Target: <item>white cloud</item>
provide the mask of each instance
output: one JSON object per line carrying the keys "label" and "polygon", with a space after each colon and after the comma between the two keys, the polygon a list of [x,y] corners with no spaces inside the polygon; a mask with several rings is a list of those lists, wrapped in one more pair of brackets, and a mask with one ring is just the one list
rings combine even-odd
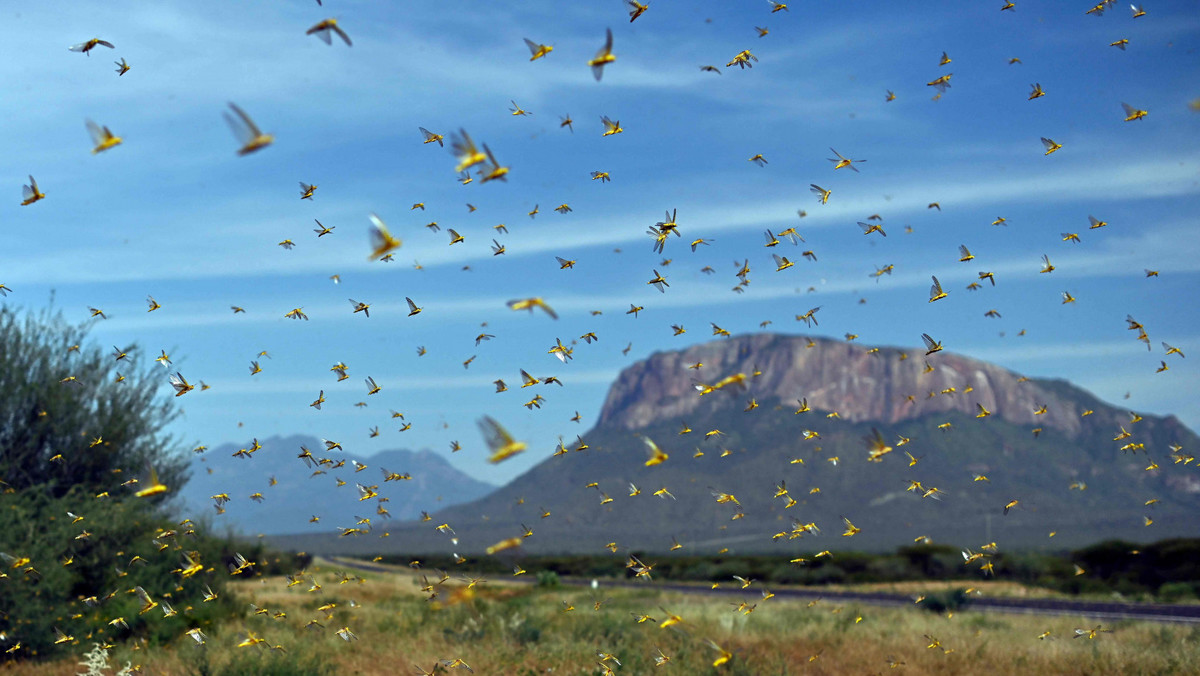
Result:
{"label": "white cloud", "polygon": [[[977,359],[999,363],[1042,363],[1047,362],[1060,363],[1064,361],[1083,360],[1093,361],[1101,358],[1128,357],[1146,354],[1157,354],[1157,358],[1163,357],[1161,351],[1157,353],[1147,352],[1143,343],[1135,340],[1135,333],[1131,331],[1129,340],[1077,343],[1068,348],[1055,344],[1024,343],[1017,345],[973,347],[969,345],[961,347],[960,351]],[[1200,337],[1187,337],[1182,342],[1194,345]]]}
{"label": "white cloud", "polygon": [[[201,213],[176,214],[172,228],[201,233],[217,224],[220,236],[202,240],[189,253],[151,257],[138,266],[113,267],[108,261],[117,251],[71,249],[34,255],[8,263],[5,274],[24,283],[106,283],[137,280],[204,279],[222,277],[325,273],[335,269],[385,273],[395,271],[395,264],[366,263],[366,210],[357,205],[334,205],[326,224],[337,223],[341,228],[332,239],[297,239],[299,246],[291,252],[274,251],[264,257],[264,232],[285,232],[285,222],[295,231],[297,219],[272,218],[243,221],[237,215],[240,205],[217,205]],[[883,203],[890,218],[900,218],[926,212],[929,201],[936,197],[946,207],[961,209],[1022,201],[1042,203],[1167,198],[1200,193],[1193,168],[1199,161],[1149,160],[1115,169],[1105,167],[992,180],[969,178],[938,182],[937,189],[929,188],[934,180],[917,179],[891,189],[900,196]],[[729,202],[725,200],[686,205],[680,222],[686,236],[709,236],[797,225],[802,234],[815,229],[846,226],[872,208],[859,203],[840,203],[835,195],[828,206],[808,206],[809,218],[796,220],[796,200]],[[647,243],[642,227],[612,228],[611,223],[654,223],[659,206],[655,204],[599,217],[571,215],[569,246],[573,249]],[[490,236],[472,235],[473,248],[447,247],[417,233],[397,253],[401,260],[418,259],[424,266],[461,265],[491,258]],[[561,252],[569,243],[542,230],[530,233],[516,225],[514,235],[496,235],[508,248],[507,259]],[[1194,269],[1175,247],[1164,248],[1175,269]],[[1097,267],[1110,267],[1123,254],[1115,250]],[[57,263],[65,258],[77,261],[66,269]],[[390,211],[403,215],[408,205]],[[169,241],[169,231],[156,236]],[[544,213],[543,219],[558,216]]]}
{"label": "white cloud", "polygon": [[[378,384],[384,387],[384,392],[401,391],[418,391],[467,389],[476,390],[488,390],[496,379],[504,379],[515,392],[520,384],[517,371],[468,372],[460,374],[436,376],[418,376],[398,371],[391,371],[381,368],[371,374]],[[243,379],[215,379],[207,382],[212,388],[209,392],[222,394],[255,396],[275,394],[301,394],[308,395],[323,390],[332,392],[331,377],[321,378],[263,378],[248,375]],[[566,387],[575,384],[611,384],[618,374],[618,369],[595,369],[591,370],[564,371],[560,377]],[[366,398],[366,390],[356,385],[351,396]],[[362,377],[355,381],[361,385]],[[556,391],[557,387],[553,387],[550,392]]]}

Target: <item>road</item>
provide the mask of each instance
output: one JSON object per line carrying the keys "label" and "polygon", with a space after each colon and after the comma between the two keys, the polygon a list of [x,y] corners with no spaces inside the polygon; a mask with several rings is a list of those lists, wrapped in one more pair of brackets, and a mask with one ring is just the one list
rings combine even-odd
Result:
{"label": "road", "polygon": [[[1185,624],[1200,624],[1200,605],[1156,604],[1044,599],[995,598],[983,596],[972,598],[968,608],[973,611],[1068,616],[1079,616],[1101,620],[1117,620],[1122,619]],[[825,590],[817,588],[788,588],[773,590],[776,598],[849,602],[880,606],[910,606],[914,603],[910,596],[884,593]],[[697,586],[659,582],[648,583],[631,580],[609,580],[600,583],[603,587],[644,588],[649,584],[656,590],[682,593],[745,597],[745,592],[740,589],[724,588],[710,589]],[[337,557],[321,557],[332,565],[369,572],[396,573],[397,569],[382,566],[359,560]],[[563,577],[560,582],[573,586],[589,586],[591,579]],[[516,577],[515,582],[533,583]]]}

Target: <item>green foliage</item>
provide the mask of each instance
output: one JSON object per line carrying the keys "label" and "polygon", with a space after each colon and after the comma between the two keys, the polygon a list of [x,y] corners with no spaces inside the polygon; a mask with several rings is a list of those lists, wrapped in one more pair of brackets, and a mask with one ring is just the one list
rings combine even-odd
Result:
{"label": "green foliage", "polygon": [[235,560],[235,554],[240,554],[248,561],[253,562],[253,566],[237,574],[238,578],[247,578],[293,574],[297,571],[307,569],[312,561],[312,556],[302,552],[279,552],[268,549],[262,541],[256,541],[252,543],[239,542],[229,538],[224,541],[222,548],[223,567],[228,568]]}
{"label": "green foliage", "polygon": [[906,560],[909,568],[908,575],[915,575],[933,579],[941,578],[955,572],[961,561],[959,551],[952,547],[941,545],[925,545],[902,546],[896,554]]}
{"label": "green foliage", "polygon": [[222,655],[228,659],[222,660],[214,657],[206,648],[196,648],[189,661],[190,673],[196,676],[293,676],[302,674],[306,676],[322,676],[335,673],[334,666],[316,646],[306,644],[287,652],[265,648],[257,649],[238,649],[231,655]]}
{"label": "green foliage", "polygon": [[962,587],[950,590],[932,591],[924,594],[925,598],[920,602],[921,607],[931,612],[939,614],[949,612],[956,612],[971,603],[971,598]]}
{"label": "green foliage", "polygon": [[[1143,546],[1118,540],[1110,540],[1073,552],[1070,558],[1087,572],[1084,576],[1093,583],[1126,595],[1161,593],[1162,586],[1174,582],[1192,582],[1200,579],[1200,538],[1175,538]],[[1181,593],[1181,587],[1175,587],[1167,593]]]}
{"label": "green foliage", "polygon": [[[918,580],[960,580],[968,584],[987,579],[1006,580],[1076,595],[1108,595],[1114,592],[1130,597],[1164,596],[1186,600],[1200,595],[1200,539],[1173,539],[1142,546],[1120,541],[1104,542],[1078,551],[1058,553],[996,552],[988,558],[994,566],[994,579],[979,569],[979,563],[965,567],[959,549],[943,545],[916,545],[902,547],[892,554],[837,553],[833,558],[808,555],[802,565],[780,556],[744,555],[699,556],[634,553],[653,567],[654,580],[731,583],[734,574],[767,585],[869,584]],[[521,565],[536,575],[539,585],[545,586],[562,576],[581,578],[632,578],[623,557],[600,555],[525,556]],[[422,566],[472,571],[486,575],[508,575],[512,565],[495,557],[484,557],[459,565],[447,557],[421,557]],[[406,563],[412,558],[386,555],[383,560]],[[1076,564],[1086,572],[1076,575]]]}
{"label": "green foliage", "polygon": [[1200,582],[1171,582],[1163,585],[1159,588],[1157,596],[1160,601],[1168,603],[1176,603],[1186,601],[1193,601],[1197,600],[1200,589]]}
{"label": "green foliage", "polygon": [[255,651],[259,654],[243,653],[216,673],[220,676],[293,676],[300,674],[319,676],[334,673],[333,665],[316,653],[299,656],[265,654],[261,651]]}
{"label": "green foliage", "polygon": [[[160,367],[133,347],[123,348],[130,356],[120,360],[96,346],[83,344],[88,327],[69,324],[59,312],[19,313],[7,308],[0,309],[0,478],[13,490],[35,489],[58,498],[77,487],[93,494],[130,492],[119,485],[153,466],[166,486],[179,486],[183,481],[186,462],[182,455],[172,454],[173,440],[161,431],[178,414],[169,396],[160,396],[159,389],[168,380]],[[118,370],[125,378],[117,382]]]}
{"label": "green foliage", "polygon": [[543,588],[556,588],[560,586],[560,579],[558,574],[551,570],[545,570],[537,573],[537,586]]}
{"label": "green foliage", "polygon": [[[213,538],[186,534],[187,529],[158,516],[139,500],[96,499],[78,488],[57,499],[32,489],[0,496],[0,549],[15,561],[5,560],[4,571],[9,577],[0,580],[0,605],[7,613],[0,616],[0,631],[23,646],[15,657],[47,657],[89,637],[114,643],[130,637],[140,637],[155,645],[177,640],[188,628],[199,627],[208,632],[218,620],[234,612],[234,601],[222,592],[228,575],[222,560],[232,545]],[[142,614],[142,601],[129,592],[140,585],[159,606]],[[205,569],[184,579],[185,551]],[[79,641],[55,646],[56,628]],[[207,584],[219,595],[215,601],[202,602]],[[168,618],[163,610],[169,603],[177,613]],[[78,522],[66,515],[68,511],[84,518]],[[122,617],[126,625],[108,623]]]}
{"label": "green foliage", "polygon": [[[235,545],[197,533],[194,523],[169,521],[164,510],[172,492],[141,498],[135,496],[139,476],[152,466],[160,480],[174,491],[186,480],[184,460],[161,429],[177,415],[172,398],[158,394],[166,376],[150,358],[126,347],[129,356],[119,360],[97,347],[82,344],[88,327],[68,324],[59,312],[19,313],[4,307],[0,316],[0,538],[0,659],[45,658],[66,651],[76,653],[90,640],[114,645],[132,637],[154,646],[178,640],[189,627],[210,631],[217,621],[234,613],[234,602],[223,589]],[[147,609],[135,591],[140,586],[156,605]],[[215,600],[203,602],[206,584],[218,595]]]}

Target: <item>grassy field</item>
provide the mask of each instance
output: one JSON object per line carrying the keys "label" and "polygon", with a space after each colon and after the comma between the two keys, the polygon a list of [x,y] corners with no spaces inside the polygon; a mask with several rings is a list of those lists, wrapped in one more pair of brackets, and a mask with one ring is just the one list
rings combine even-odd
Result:
{"label": "grassy field", "polygon": [[[603,674],[597,653],[609,653],[622,661],[607,663],[616,673],[639,674],[654,672],[658,650],[670,658],[660,673],[791,674],[891,673],[1088,674],[1169,674],[1186,672],[1200,662],[1200,627],[1114,622],[1094,638],[1072,638],[1075,628],[1092,628],[1098,623],[1082,618],[981,614],[968,611],[947,615],[914,608],[880,608],[820,601],[811,603],[762,598],[757,584],[744,591],[753,613],[740,612],[729,599],[658,592],[650,582],[644,590],[593,590],[513,584],[510,577],[477,582],[472,588],[455,574],[437,588],[438,598],[430,602],[418,575],[344,572],[316,568],[299,584],[288,588],[287,578],[275,577],[235,583],[234,591],[247,602],[244,616],[209,634],[202,648],[186,635],[166,646],[116,647],[105,675],[130,661],[148,674],[290,674],[387,675],[432,672],[440,661],[461,659],[479,674]],[[73,674],[87,671],[74,660],[6,665],[0,673],[16,676]],[[265,641],[257,646],[235,647],[249,632]],[[710,640],[733,655],[725,665],[712,666],[721,655]],[[669,612],[684,619],[674,627],[659,628]],[[335,633],[346,626],[359,638],[346,642]],[[92,646],[81,637],[77,654],[81,656]],[[467,674],[467,670],[441,668],[438,673]],[[655,619],[638,624],[634,616],[645,614]],[[440,578],[434,571],[425,571],[432,583]],[[315,579],[322,589],[309,592]],[[313,619],[322,625],[304,628]]]}
{"label": "grassy field", "polygon": [[[1103,600],[1111,600],[1111,595],[1099,595],[1095,597],[1067,594],[1055,590],[1005,581],[987,580],[987,581],[968,583],[984,595],[994,598],[1040,599]],[[825,587],[832,591],[874,592],[891,594],[912,595],[924,594],[933,591],[949,591],[968,588],[968,584],[962,581],[909,581],[905,582],[891,582],[829,585]]]}

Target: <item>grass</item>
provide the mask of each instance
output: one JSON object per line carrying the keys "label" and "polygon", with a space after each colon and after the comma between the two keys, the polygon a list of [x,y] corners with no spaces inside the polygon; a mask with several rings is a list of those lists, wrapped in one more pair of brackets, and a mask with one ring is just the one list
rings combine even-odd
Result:
{"label": "grass", "polygon": [[[917,580],[915,581],[828,585],[823,587],[832,591],[872,592],[907,595],[913,595],[936,591],[944,591],[967,588],[974,588],[986,596],[994,598],[1035,599],[1052,599],[1076,601],[1132,602],[1141,603],[1170,603],[1184,605],[1194,605],[1200,602],[1196,597],[1168,598],[1146,594],[1124,595],[1111,591],[1071,594],[1048,588],[1001,580],[975,581],[952,580],[948,581]],[[788,585],[778,585],[779,588],[788,588]]]}
{"label": "grass", "polygon": [[[1084,597],[1070,595],[1050,589],[1005,581],[982,581],[978,582],[918,580],[918,581],[830,585],[824,587],[832,591],[845,591],[883,593],[905,595],[915,595],[935,591],[945,591],[973,587],[986,596],[996,598],[1023,598],[1062,599],[1079,600]],[[1104,600],[1112,600],[1110,595]]]}
{"label": "grass", "polygon": [[[437,661],[461,658],[480,674],[600,674],[596,652],[615,654],[624,665],[617,673],[650,674],[658,648],[671,658],[661,673],[692,674],[819,674],[888,672],[893,662],[901,673],[952,674],[960,673],[1163,674],[1184,672],[1200,661],[1200,627],[1115,621],[1093,640],[1072,638],[1075,628],[1092,628],[1097,622],[1079,618],[974,613],[935,614],[915,608],[880,608],[822,601],[762,600],[755,586],[746,590],[746,602],[757,605],[749,615],[737,611],[729,598],[659,592],[650,582],[644,589],[543,589],[498,578],[470,588],[455,575],[438,587],[438,600],[427,601],[418,576],[411,573],[341,575],[329,570],[315,570],[321,591],[309,593],[310,582],[289,588],[280,576],[233,583],[234,591],[248,601],[244,616],[210,633],[206,647],[195,647],[186,635],[162,648],[133,650],[127,644],[112,651],[111,665],[141,664],[147,673],[167,675],[286,674],[390,675],[414,673],[414,663],[429,671]],[[76,674],[78,657],[51,663],[19,663],[0,666],[0,674],[17,676]],[[648,614],[660,621],[666,616],[660,606],[685,619],[678,628],[660,629],[656,623],[637,623],[631,614]],[[266,639],[265,646],[282,646],[286,651],[234,647],[246,630]],[[709,639],[734,655],[727,665],[712,667],[718,655]],[[334,633],[347,626],[360,638],[348,643]],[[321,622],[322,629],[303,628],[313,618]],[[79,657],[92,646],[80,639]],[[257,615],[250,603],[270,612]],[[467,674],[458,668],[440,673]],[[317,608],[336,603],[328,612]]]}

